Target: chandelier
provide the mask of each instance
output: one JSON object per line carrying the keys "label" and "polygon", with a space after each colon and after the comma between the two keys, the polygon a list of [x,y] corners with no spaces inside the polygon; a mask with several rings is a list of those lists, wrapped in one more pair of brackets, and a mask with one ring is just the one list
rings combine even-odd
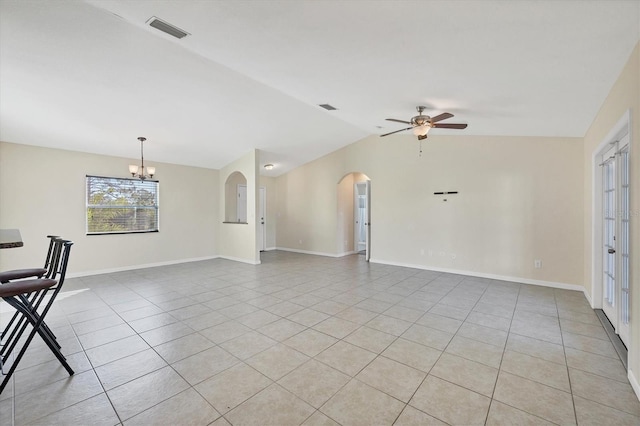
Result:
{"label": "chandelier", "polygon": [[131,173],[132,177],[136,177],[142,180],[149,178],[153,178],[155,171],[155,167],[147,166],[145,171],[144,160],[143,147],[143,143],[147,139],[144,137],[140,137],[136,138],[140,141],[141,149],[141,166],[133,165],[129,165],[129,172]]}

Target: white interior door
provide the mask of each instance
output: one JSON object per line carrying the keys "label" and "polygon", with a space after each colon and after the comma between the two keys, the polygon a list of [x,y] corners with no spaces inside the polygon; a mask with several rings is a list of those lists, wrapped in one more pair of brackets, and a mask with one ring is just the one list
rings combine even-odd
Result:
{"label": "white interior door", "polygon": [[247,186],[239,184],[237,186],[237,222],[247,223]]}
{"label": "white interior door", "polygon": [[366,229],[367,215],[366,182],[357,182],[354,186],[354,251],[358,253],[366,251],[366,244],[367,234]]}
{"label": "white interior door", "polygon": [[617,326],[617,316],[616,311],[617,307],[616,292],[616,203],[616,197],[615,148],[603,154],[604,159],[602,166],[602,197],[603,239],[602,256],[603,273],[602,278],[603,294],[602,306],[604,311],[615,329]]}
{"label": "white interior door", "polygon": [[630,210],[630,205],[629,201],[630,193],[629,146],[629,140],[628,135],[620,141],[621,148],[617,156],[618,163],[619,200],[618,204],[620,211],[618,215],[618,233],[619,237],[617,247],[618,258],[619,284],[620,292],[619,296],[618,325],[617,331],[621,339],[629,349],[630,345],[630,332],[629,328],[630,312],[630,296],[629,292],[630,264],[630,230],[629,226]]}
{"label": "white interior door", "polygon": [[258,214],[259,218],[258,239],[258,247],[260,251],[266,251],[266,187],[259,187],[259,210]]}
{"label": "white interior door", "polygon": [[371,202],[371,190],[370,181],[367,179],[365,188],[366,194],[366,224],[365,222],[366,230],[366,247],[365,260],[368,261],[370,260],[371,252],[371,208],[370,210]]}

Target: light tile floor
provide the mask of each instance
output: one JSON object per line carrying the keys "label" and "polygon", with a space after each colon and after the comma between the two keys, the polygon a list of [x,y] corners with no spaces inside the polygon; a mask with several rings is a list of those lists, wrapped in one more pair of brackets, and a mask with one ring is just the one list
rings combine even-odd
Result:
{"label": "light tile floor", "polygon": [[[640,425],[640,403],[627,380],[625,371],[597,318],[581,293],[513,283],[368,263],[358,255],[337,259],[275,251],[262,254],[263,264],[254,266],[219,259],[68,280],[48,319],[76,373],[70,378],[40,341],[35,341],[14,377],[13,383],[0,395],[0,424],[129,425],[160,424],[268,425],[555,424]],[[6,323],[10,307],[2,303],[0,319]]]}

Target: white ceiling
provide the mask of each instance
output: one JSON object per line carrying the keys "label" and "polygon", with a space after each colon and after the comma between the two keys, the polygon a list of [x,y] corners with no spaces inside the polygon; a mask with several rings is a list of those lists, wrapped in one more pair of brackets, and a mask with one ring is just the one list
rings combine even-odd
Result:
{"label": "white ceiling", "polygon": [[[433,130],[430,135],[444,134],[550,136],[583,136],[640,37],[640,2],[636,0],[568,1],[385,1],[381,0],[177,1],[162,0],[0,1],[0,139],[4,141],[135,158],[139,153],[138,136],[147,136],[146,159],[218,169],[256,147],[264,151],[262,163],[274,163],[277,168],[264,174],[277,175],[372,134],[386,133],[403,127],[384,118],[410,119],[417,105],[426,105],[431,116],[447,111],[457,116],[448,122],[469,123],[467,130]],[[154,15],[191,33],[180,41],[145,24]],[[339,110],[328,112],[316,105],[328,102]]]}

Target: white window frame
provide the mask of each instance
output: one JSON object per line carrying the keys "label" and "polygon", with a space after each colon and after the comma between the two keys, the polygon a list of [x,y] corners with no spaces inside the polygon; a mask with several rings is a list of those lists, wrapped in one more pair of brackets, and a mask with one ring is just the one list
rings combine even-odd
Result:
{"label": "white window frame", "polygon": [[[139,179],[112,177],[86,175],[85,188],[86,188],[85,205],[85,213],[86,235],[122,234],[143,233],[159,232],[160,219],[159,218],[159,181],[147,179],[143,180]],[[147,226],[137,226],[145,224],[137,220],[133,221],[129,220],[125,221],[113,221],[112,225],[120,225],[125,228],[112,230],[104,229],[96,229],[90,225],[90,212],[104,209],[117,210],[125,211],[132,210],[135,216],[140,210],[153,211],[152,219]],[[91,187],[96,185],[112,186],[116,188],[127,189],[116,195],[123,204],[109,203],[91,203],[90,197],[95,192],[91,190]],[[146,198],[147,203],[141,204],[137,204],[127,197],[127,192],[146,189],[152,195]]]}

